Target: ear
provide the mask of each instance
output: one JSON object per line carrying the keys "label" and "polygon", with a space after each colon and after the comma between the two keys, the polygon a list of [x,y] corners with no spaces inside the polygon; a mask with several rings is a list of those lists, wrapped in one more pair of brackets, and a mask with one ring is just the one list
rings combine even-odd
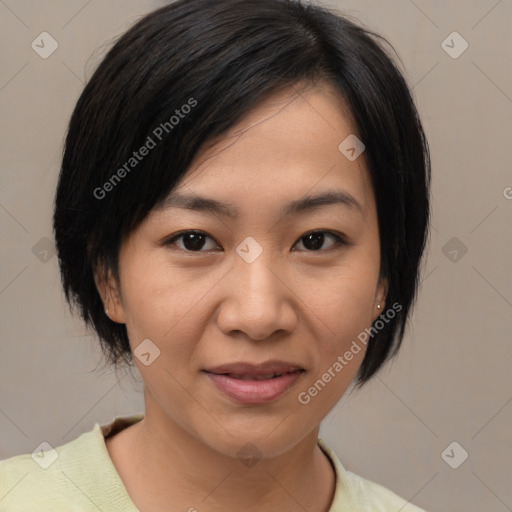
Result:
{"label": "ear", "polygon": [[95,283],[102,300],[106,316],[116,323],[126,323],[125,314],[120,293],[119,286],[110,269],[106,271],[104,267],[99,266],[94,274]]}
{"label": "ear", "polygon": [[373,317],[372,321],[374,321],[385,311],[386,305],[386,299],[388,291],[388,282],[387,278],[381,277],[379,280],[378,285],[376,291],[373,310]]}

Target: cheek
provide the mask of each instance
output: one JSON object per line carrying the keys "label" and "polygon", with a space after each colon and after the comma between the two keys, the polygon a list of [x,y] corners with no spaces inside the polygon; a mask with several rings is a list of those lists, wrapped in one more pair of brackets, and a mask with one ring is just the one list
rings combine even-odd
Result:
{"label": "cheek", "polygon": [[152,257],[142,254],[138,256],[134,254],[124,260],[124,267],[121,276],[123,305],[130,342],[135,344],[139,340],[147,338],[154,339],[157,344],[167,343],[168,339],[183,340],[184,333],[190,338],[196,331],[197,323],[191,322],[191,318],[195,316],[196,307],[206,296],[208,289],[207,284],[204,279],[197,278],[195,274],[174,267],[161,257]]}
{"label": "cheek", "polygon": [[314,362],[312,370],[297,393],[296,398],[306,417],[315,417],[319,421],[325,417],[337,403],[351,384],[361,365],[367,348],[364,330],[371,325],[371,307],[367,301],[373,297],[372,293],[365,294],[357,287],[353,290],[354,294],[350,294],[352,288],[347,285],[343,289],[335,288],[339,298],[335,303],[321,313],[323,322],[329,325],[328,330],[325,326],[319,328],[319,332],[315,337]]}
{"label": "cheek", "polygon": [[341,345],[354,337],[371,324],[374,310],[374,302],[378,278],[378,263],[369,255],[359,254],[355,252],[335,268],[318,270],[306,278],[302,276],[297,278],[295,288],[302,299],[305,312],[310,311],[309,315],[316,319],[316,323],[322,328],[327,349],[339,349]]}
{"label": "cheek", "polygon": [[313,370],[309,378],[299,391],[303,393],[298,399],[299,403],[307,407],[310,412],[323,417],[336,404],[353,380],[363,360],[366,351],[368,338],[365,330],[372,325],[373,306],[378,276],[378,266],[372,256],[354,255],[353,259],[348,260],[334,272],[315,276],[303,283],[305,287],[299,292],[306,298],[304,311],[310,310],[309,317],[316,327],[314,338],[315,345]]}

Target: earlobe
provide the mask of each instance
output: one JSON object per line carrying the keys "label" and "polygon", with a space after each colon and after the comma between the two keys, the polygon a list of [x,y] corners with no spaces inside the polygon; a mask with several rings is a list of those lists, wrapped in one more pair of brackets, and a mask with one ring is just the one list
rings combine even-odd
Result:
{"label": "earlobe", "polygon": [[384,312],[385,308],[386,299],[388,291],[388,282],[386,278],[380,278],[375,298],[374,309],[373,322],[378,318],[378,316]]}

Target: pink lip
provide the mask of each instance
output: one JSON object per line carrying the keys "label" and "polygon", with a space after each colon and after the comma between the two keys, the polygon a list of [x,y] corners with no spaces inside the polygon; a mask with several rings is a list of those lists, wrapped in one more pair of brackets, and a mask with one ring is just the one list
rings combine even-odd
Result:
{"label": "pink lip", "polygon": [[207,376],[212,380],[219,390],[223,392],[230,397],[243,404],[261,404],[270,402],[275,400],[284,394],[300,377],[304,370],[297,370],[290,373],[286,373],[278,377],[262,380],[244,380],[226,375],[222,375],[206,372]]}
{"label": "pink lip", "polygon": [[[204,371],[220,391],[240,403],[247,404],[261,404],[273,401],[282,396],[300,377],[305,370],[294,364],[277,361],[272,361],[257,366],[250,363],[237,363],[220,366]],[[256,377],[261,377],[274,373],[283,374],[278,377],[256,380]],[[246,381],[240,378],[242,376],[248,377]]]}

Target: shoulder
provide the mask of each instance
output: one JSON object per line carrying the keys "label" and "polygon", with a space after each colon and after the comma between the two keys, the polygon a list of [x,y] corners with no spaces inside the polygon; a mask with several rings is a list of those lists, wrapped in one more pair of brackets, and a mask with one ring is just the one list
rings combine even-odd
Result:
{"label": "shoulder", "polygon": [[[83,440],[79,438],[69,443],[52,449],[49,445],[39,452],[29,453],[16,456],[0,461],[0,510],[11,512],[26,510],[29,505],[38,505],[38,510],[51,510],[43,508],[47,505],[56,507],[61,506],[65,507],[69,503],[68,498],[73,495],[73,487],[78,490],[67,477],[62,462],[68,452],[82,444]],[[81,510],[79,507],[72,510]]]}
{"label": "shoulder", "polygon": [[358,499],[366,505],[365,511],[372,512],[426,512],[426,511],[411,503],[384,486],[375,482],[362,477],[349,471],[346,471],[346,476],[354,490],[358,495]]}
{"label": "shoulder", "polygon": [[116,419],[113,423],[103,426],[96,423],[93,429],[82,434],[70,442],[54,448],[47,443],[39,446],[38,451],[16,456],[0,461],[0,511],[5,512],[24,512],[37,509],[37,512],[53,512],[57,510],[65,510],[71,512],[87,512],[91,510],[114,510],[119,506],[123,511],[131,512],[136,510],[127,493],[113,465],[106,448],[104,436],[138,420],[140,416]]}
{"label": "shoulder", "polygon": [[363,510],[366,512],[427,512],[416,506],[382,485],[362,477],[352,472],[345,469],[334,451],[328,446],[324,440],[320,439],[318,441],[321,448],[331,461],[336,474],[336,484],[335,493],[331,508],[328,512],[340,512],[346,510]]}

